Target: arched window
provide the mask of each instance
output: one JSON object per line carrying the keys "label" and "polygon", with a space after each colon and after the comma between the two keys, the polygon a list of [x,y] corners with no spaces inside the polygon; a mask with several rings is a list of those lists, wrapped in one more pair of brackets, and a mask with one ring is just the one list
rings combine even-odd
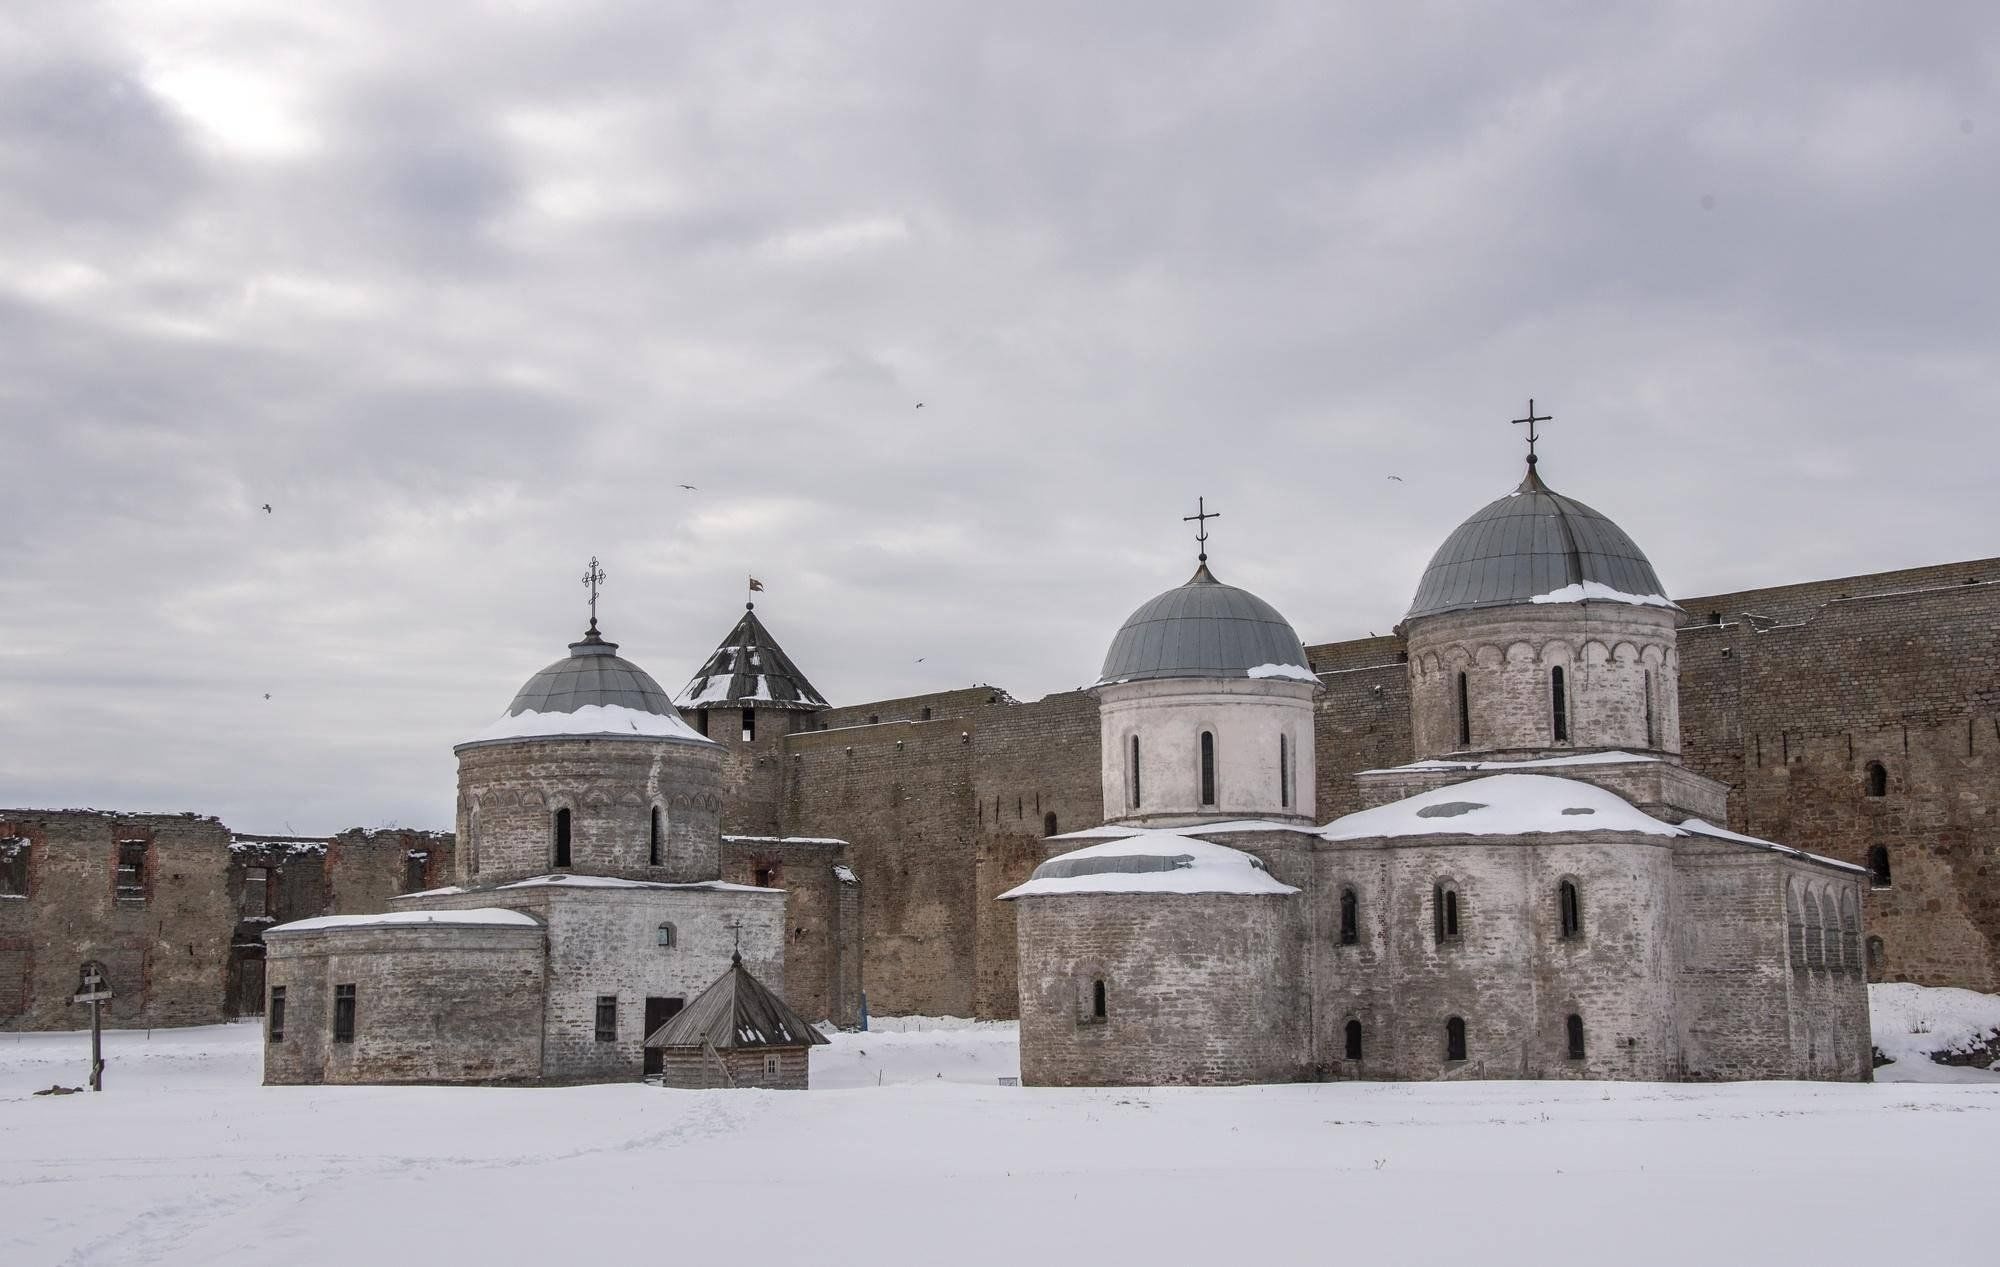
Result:
{"label": "arched window", "polygon": [[658,925],[656,932],[656,943],[658,947],[671,949],[677,947],[677,928],[672,922],[663,922]]}
{"label": "arched window", "polygon": [[568,807],[562,807],[555,810],[553,826],[553,865],[557,868],[567,868],[571,866],[572,832],[572,813]]}
{"label": "arched window", "polygon": [[1825,966],[1822,922],[1818,902],[1811,892],[1803,894],[1802,903],[1804,912],[1806,960],[1808,967],[1819,968]]}
{"label": "arched window", "polygon": [[1044,837],[1053,837],[1059,834],[1058,819],[1055,812],[1049,811],[1044,814],[1043,821]]}
{"label": "arched window", "polygon": [[1800,900],[1796,886],[1787,885],[1787,906],[1790,960],[1794,967],[1804,967],[1806,960],[1806,934]]}
{"label": "arched window", "polygon": [[1466,1030],[1464,1019],[1453,1015],[1448,1019],[1446,1027],[1446,1060],[1451,1061],[1462,1061],[1467,1059]]}
{"label": "arched window", "polygon": [[1291,801],[1288,737],[1281,733],[1279,737],[1279,745],[1278,756],[1281,808],[1289,808]]}
{"label": "arched window", "polygon": [[658,866],[662,864],[662,854],[664,839],[663,818],[661,809],[655,805],[650,812],[649,837],[649,865]]}
{"label": "arched window", "polygon": [[1460,920],[1459,897],[1454,884],[1442,881],[1434,885],[1434,928],[1435,940],[1440,944],[1458,939],[1460,935]]}
{"label": "arched window", "polygon": [[1340,898],[1340,912],[1339,941],[1341,945],[1352,945],[1358,943],[1358,895],[1353,888],[1344,888]]}
{"label": "arched window", "polygon": [[1352,1061],[1360,1061],[1363,1055],[1363,1028],[1359,1019],[1349,1019],[1345,1026],[1345,1059]]}
{"label": "arched window", "polygon": [[1869,850],[1868,863],[1872,887],[1880,889],[1892,888],[1892,878],[1889,854],[1886,846],[1876,845]]}
{"label": "arched window", "polygon": [[1578,888],[1574,881],[1565,879],[1560,883],[1558,892],[1561,935],[1563,939],[1574,939],[1580,936],[1581,930],[1580,898]]}
{"label": "arched window", "polygon": [[1551,669],[1551,710],[1554,741],[1558,743],[1569,742],[1569,733],[1565,671],[1559,664]]}
{"label": "arched window", "polygon": [[1871,798],[1880,798],[1886,796],[1887,786],[1887,770],[1880,762],[1872,761],[1867,764],[1865,776],[1866,784],[1866,795]]}
{"label": "arched window", "polygon": [[1843,893],[1841,900],[1841,917],[1843,960],[1846,969],[1851,973],[1860,974],[1863,970],[1859,940],[1857,907],[1853,893]]}
{"label": "arched window", "polygon": [[1820,905],[1823,933],[1824,955],[1829,970],[1840,971],[1846,967],[1837,903],[1831,892],[1821,894]]}
{"label": "arched window", "polygon": [[1092,991],[1092,1018],[1101,1021],[1107,1018],[1107,1006],[1105,981],[1098,979],[1093,982]]}
{"label": "arched window", "polygon": [[469,871],[475,873],[479,870],[480,811],[476,803],[468,815],[467,862]]}
{"label": "arched window", "polygon": [[1200,736],[1200,805],[1211,806],[1216,803],[1215,781],[1215,740],[1212,732],[1203,731]]}
{"label": "arched window", "polygon": [[1130,737],[1129,777],[1130,807],[1137,810],[1142,805],[1141,773],[1141,753],[1139,736],[1135,734]]}
{"label": "arched window", "polygon": [[1568,1058],[1572,1060],[1583,1060],[1585,1056],[1585,1039],[1583,1022],[1579,1014],[1570,1014],[1567,1019]]}
{"label": "arched window", "polygon": [[1471,733],[1469,703],[1469,689],[1468,674],[1464,671],[1459,671],[1456,677],[1457,712],[1459,745],[1462,750],[1471,746]]}
{"label": "arched window", "polygon": [[1871,936],[1866,940],[1867,956],[1867,968],[1868,976],[1871,981],[1880,981],[1885,961],[1885,947],[1883,939],[1879,936]]}

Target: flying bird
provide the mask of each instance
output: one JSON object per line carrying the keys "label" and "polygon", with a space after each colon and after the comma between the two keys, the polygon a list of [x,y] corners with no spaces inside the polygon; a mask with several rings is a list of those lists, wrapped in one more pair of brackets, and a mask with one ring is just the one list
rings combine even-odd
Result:
{"label": "flying bird", "polygon": [[915,663],[923,663],[926,657],[917,657]]}
{"label": "flying bird", "polygon": [[270,693],[264,693],[263,698],[267,700],[271,699],[272,697]]}
{"label": "flying bird", "polygon": [[698,491],[697,487],[690,484],[681,484],[677,487],[687,491]]}
{"label": "flying bird", "polygon": [[1402,477],[1392,474],[1387,476],[1387,479],[1397,482],[1405,482]]}
{"label": "flying bird", "polygon": [[921,409],[925,407],[924,402],[918,402],[915,406],[916,409]]}
{"label": "flying bird", "polygon": [[272,507],[270,503],[266,503],[261,506],[261,509],[267,514],[272,513]]}

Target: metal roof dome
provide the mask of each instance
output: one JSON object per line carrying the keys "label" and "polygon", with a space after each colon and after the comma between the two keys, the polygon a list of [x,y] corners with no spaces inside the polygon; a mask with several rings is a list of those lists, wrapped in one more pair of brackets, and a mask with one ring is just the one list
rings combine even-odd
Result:
{"label": "metal roof dome", "polygon": [[1147,679],[1203,677],[1282,677],[1315,682],[1304,648],[1292,627],[1276,609],[1250,592],[1218,582],[1203,562],[1189,581],[1142,604],[1124,623],[1113,640],[1096,685]]}
{"label": "metal roof dome", "polygon": [[593,624],[582,640],[569,645],[569,655],[536,672],[519,690],[507,710],[508,716],[530,711],[541,713],[573,713],[586,705],[614,706],[667,717],[679,717],[669,696],[646,671],[616,654],[618,644],[603,640]]}
{"label": "metal roof dome", "polygon": [[1607,517],[1578,501],[1551,491],[1539,478],[1531,456],[1527,475],[1517,489],[1473,514],[1444,541],[1426,568],[1406,619],[1477,608],[1535,602],[1562,602],[1595,599],[1674,608],[1648,559],[1628,535]]}

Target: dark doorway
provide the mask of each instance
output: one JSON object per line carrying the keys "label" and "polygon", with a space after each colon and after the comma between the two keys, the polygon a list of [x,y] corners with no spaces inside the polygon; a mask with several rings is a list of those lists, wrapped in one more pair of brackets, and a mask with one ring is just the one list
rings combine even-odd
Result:
{"label": "dark doorway", "polygon": [[[645,1035],[647,1039],[661,1026],[668,1022],[683,1008],[685,1000],[679,997],[665,998],[648,996],[645,1001],[644,1022]],[[649,1076],[661,1073],[663,1069],[663,1049],[645,1046],[643,1072]]]}
{"label": "dark doorway", "polygon": [[265,987],[265,949],[261,942],[239,942],[231,947],[229,1015],[235,1017],[258,1016],[264,1013]]}

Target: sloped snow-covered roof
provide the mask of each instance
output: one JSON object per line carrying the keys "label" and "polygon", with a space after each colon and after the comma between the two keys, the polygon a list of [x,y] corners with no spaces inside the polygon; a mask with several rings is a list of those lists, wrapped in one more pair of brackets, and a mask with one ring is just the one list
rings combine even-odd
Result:
{"label": "sloped snow-covered roof", "polygon": [[646,1046],[669,1048],[701,1047],[705,1043],[717,1049],[804,1046],[826,1044],[829,1040],[747,970],[738,954],[727,971],[681,1011],[646,1038]]}
{"label": "sloped snow-covered roof", "polygon": [[1859,873],[1867,874],[1867,868],[1768,840],[1731,831],[1692,817],[1679,825],[1687,834],[1700,835],[1749,845],[1793,856],[1832,867]]}
{"label": "sloped snow-covered roof", "polygon": [[616,655],[618,645],[601,638],[594,620],[583,638],[569,645],[569,654],[534,674],[518,691],[503,716],[456,747],[540,737],[621,737],[707,745],[712,742],[682,722],[668,695],[642,668]]}
{"label": "sloped snow-covered roof", "polygon": [[[1174,832],[1198,837],[1214,834],[1255,832],[1304,831],[1297,823],[1283,823],[1259,819],[1237,819],[1175,827]],[[1162,830],[1133,824],[1109,823],[1045,838],[1051,840],[1124,839]]]}
{"label": "sloped snow-covered roof", "polygon": [[1041,863],[1028,881],[1000,895],[1000,900],[1085,893],[1287,895],[1300,891],[1271,875],[1261,860],[1244,851],[1168,831],[1155,830],[1074,850]]}
{"label": "sloped snow-covered roof", "polygon": [[681,707],[695,709],[739,707],[745,705],[797,710],[826,709],[826,702],[770,634],[754,612],[754,604],[746,603],[745,612],[675,700]]}
{"label": "sloped snow-covered roof", "polygon": [[1457,761],[1446,759],[1430,759],[1413,762],[1401,766],[1361,771],[1366,774],[1379,774],[1459,770],[1496,772],[1551,769],[1589,765],[1657,762],[1660,757],[1617,751],[1573,754],[1567,756],[1514,761]]}
{"label": "sloped snow-covered roof", "polygon": [[523,912],[502,908],[477,908],[465,910],[427,910],[313,917],[277,925],[265,931],[265,936],[284,933],[405,926],[541,927],[539,922]]}
{"label": "sloped snow-covered roof", "polygon": [[1575,780],[1540,774],[1496,774],[1428,791],[1337,819],[1314,833],[1327,840],[1342,840],[1433,835],[1513,835],[1547,833],[1618,832],[1668,836],[1686,835],[1681,829],[1654,818],[1609,791]]}

